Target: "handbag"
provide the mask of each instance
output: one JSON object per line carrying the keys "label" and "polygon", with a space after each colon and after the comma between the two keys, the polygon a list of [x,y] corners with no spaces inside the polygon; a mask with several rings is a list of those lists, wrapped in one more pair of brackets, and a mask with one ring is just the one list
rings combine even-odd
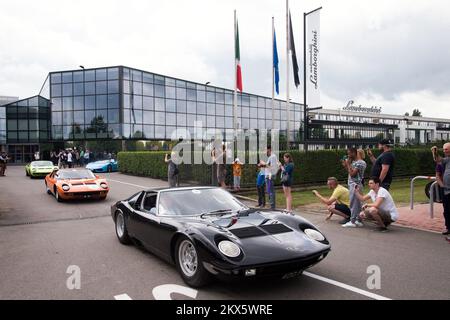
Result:
{"label": "handbag", "polygon": [[286,173],[282,173],[281,178],[281,182],[282,184],[287,183],[289,179],[289,175]]}

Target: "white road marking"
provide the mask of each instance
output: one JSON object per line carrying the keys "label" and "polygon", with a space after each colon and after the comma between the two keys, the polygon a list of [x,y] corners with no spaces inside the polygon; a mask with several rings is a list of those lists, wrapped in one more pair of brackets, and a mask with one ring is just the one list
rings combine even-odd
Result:
{"label": "white road marking", "polygon": [[340,282],[333,280],[314,274],[308,272],[304,272],[303,275],[334,285],[353,292],[363,295],[376,300],[390,300],[392,299],[379,295],[375,294],[371,292],[360,289]]}
{"label": "white road marking", "polygon": [[154,288],[153,287],[152,293],[155,299],[158,300],[172,300],[171,295],[173,293],[177,293],[191,298],[194,299],[197,297],[198,291],[194,289],[184,286],[173,284],[164,284],[166,285],[161,285]]}
{"label": "white road marking", "polygon": [[108,179],[106,180],[110,181],[120,183],[128,185],[133,186],[140,188],[148,189],[150,187],[146,186],[143,186],[131,183],[123,182],[118,180]]}
{"label": "white road marking", "polygon": [[114,296],[114,299],[117,300],[132,300],[131,297],[130,297],[126,294],[122,294]]}

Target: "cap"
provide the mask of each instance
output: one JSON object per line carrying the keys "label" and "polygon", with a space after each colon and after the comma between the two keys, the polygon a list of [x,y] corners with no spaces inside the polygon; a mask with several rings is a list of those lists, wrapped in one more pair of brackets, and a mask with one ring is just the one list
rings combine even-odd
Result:
{"label": "cap", "polygon": [[383,139],[379,141],[380,146],[381,145],[385,145],[390,147],[393,146],[393,142],[389,139]]}

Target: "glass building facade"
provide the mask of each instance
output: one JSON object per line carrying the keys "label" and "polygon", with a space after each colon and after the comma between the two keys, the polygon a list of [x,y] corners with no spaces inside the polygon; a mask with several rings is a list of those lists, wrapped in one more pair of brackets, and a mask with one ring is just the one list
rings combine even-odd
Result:
{"label": "glass building facade", "polygon": [[[185,129],[193,135],[195,121],[201,121],[204,128],[212,128],[222,130],[233,129],[233,91],[168,77],[127,67],[119,66],[103,68],[57,72],[50,73],[50,95],[52,107],[52,136],[53,140],[123,139],[170,140],[172,132],[176,129]],[[272,100],[265,97],[238,92],[238,129],[272,129]],[[274,100],[274,128],[286,132],[287,124],[287,114],[284,101]],[[302,114],[302,105],[292,102],[290,106],[291,132],[291,139],[298,138]]]}
{"label": "glass building facade", "polygon": [[[0,97],[0,148],[16,155],[17,161],[28,158],[45,143],[49,144],[46,148],[60,149],[67,143],[82,145],[84,141],[100,141],[100,145],[108,140],[115,146],[121,140],[171,140],[174,130],[185,129],[194,137],[194,125],[201,123],[203,128],[225,131],[233,129],[233,112],[234,92],[231,90],[174,78],[123,66],[51,72],[41,89],[40,95],[20,100],[15,97]],[[315,148],[330,148],[357,145],[373,145],[382,137],[389,137],[401,145],[450,139],[450,120],[446,119],[363,113],[326,109],[308,112],[308,144]],[[272,129],[272,98],[238,92],[237,128],[245,130]],[[290,141],[300,145],[304,144],[302,131],[303,119],[303,105],[296,103],[290,103]],[[285,135],[287,127],[286,101],[274,100],[273,128]],[[211,136],[217,133],[210,130]],[[122,143],[122,148],[126,148],[126,144]]]}
{"label": "glass building facade", "polygon": [[6,144],[7,131],[6,128],[6,107],[2,106],[0,106],[0,145],[5,144]]}
{"label": "glass building facade", "polygon": [[33,143],[48,142],[50,138],[50,134],[49,130],[50,126],[50,104],[48,100],[40,96],[36,96],[10,103],[3,106],[6,118],[6,140],[8,144],[15,143]]}

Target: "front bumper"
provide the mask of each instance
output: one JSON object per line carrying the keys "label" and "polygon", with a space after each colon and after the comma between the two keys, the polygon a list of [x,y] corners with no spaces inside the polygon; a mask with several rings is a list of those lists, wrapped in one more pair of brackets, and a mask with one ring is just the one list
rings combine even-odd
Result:
{"label": "front bumper", "polygon": [[247,279],[254,278],[295,275],[304,270],[309,268],[321,261],[328,255],[330,248],[317,253],[304,257],[283,261],[271,262],[263,264],[239,266],[231,265],[215,261],[203,262],[204,267],[212,274],[219,278],[228,279],[233,278],[240,279],[245,278]]}
{"label": "front bumper", "polygon": [[87,167],[85,168],[95,173],[107,172],[107,169],[105,168],[98,168],[100,167],[94,168]]}
{"label": "front bumper", "polygon": [[87,191],[71,192],[70,190],[66,192],[59,192],[59,195],[62,199],[67,200],[72,200],[93,199],[97,199],[104,198],[108,195],[109,189],[106,190],[98,191]]}
{"label": "front bumper", "polygon": [[40,171],[42,172],[31,172],[29,171],[30,176],[33,177],[44,177],[51,173],[53,171],[44,172]]}

